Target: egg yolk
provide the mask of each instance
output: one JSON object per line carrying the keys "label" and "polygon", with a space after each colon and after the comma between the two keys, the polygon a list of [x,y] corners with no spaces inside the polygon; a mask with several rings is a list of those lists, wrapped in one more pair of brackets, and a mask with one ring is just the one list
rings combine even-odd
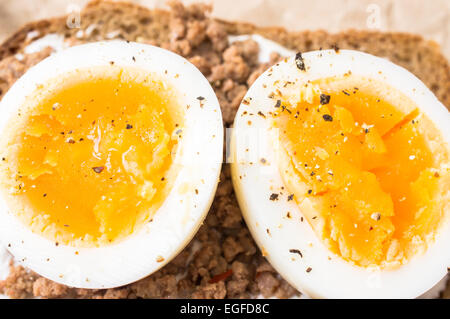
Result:
{"label": "egg yolk", "polygon": [[87,245],[109,243],[129,235],[145,222],[149,222],[169,190],[172,154],[178,142],[178,135],[174,133],[180,130],[181,123],[176,121],[177,98],[174,92],[161,81],[149,79],[137,82],[131,70],[118,70],[115,75],[103,77],[99,75],[89,79],[64,85],[42,100],[21,116],[23,121],[10,138],[8,153],[4,155],[11,184],[11,193],[17,202],[22,203],[23,209],[18,213],[19,217],[35,231],[55,241],[68,244]]}
{"label": "egg yolk", "polygon": [[307,84],[298,103],[288,102],[279,95],[274,116],[274,125],[278,130],[278,141],[286,157],[281,172],[289,188],[295,195],[300,207],[315,231],[333,252],[360,266],[383,265],[392,262],[402,263],[416,252],[418,247],[436,230],[443,213],[435,204],[434,198],[438,188],[439,173],[434,168],[433,154],[418,127],[422,118],[417,108],[410,107],[408,111],[398,108],[365,85],[363,89],[342,80],[340,85],[330,85],[338,79],[328,78]]}

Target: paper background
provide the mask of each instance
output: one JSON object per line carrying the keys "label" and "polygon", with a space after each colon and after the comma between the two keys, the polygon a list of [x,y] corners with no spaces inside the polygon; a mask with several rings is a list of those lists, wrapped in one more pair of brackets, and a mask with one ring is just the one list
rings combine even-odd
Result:
{"label": "paper background", "polygon": [[[450,61],[450,0],[210,0],[205,2],[214,4],[213,16],[229,20],[246,21],[262,26],[282,26],[290,30],[323,29],[334,32],[351,28],[362,29],[374,29],[417,33],[440,44],[445,55]],[[71,10],[82,7],[89,0],[0,0],[0,42],[26,22],[48,17],[61,15]],[[167,0],[131,0],[131,2],[143,4],[149,7],[164,7]],[[200,0],[184,0],[185,3],[197,2]]]}

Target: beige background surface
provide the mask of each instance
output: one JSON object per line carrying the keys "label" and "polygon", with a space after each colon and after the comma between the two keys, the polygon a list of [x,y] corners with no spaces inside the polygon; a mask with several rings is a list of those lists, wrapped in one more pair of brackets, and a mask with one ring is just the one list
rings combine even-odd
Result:
{"label": "beige background surface", "polygon": [[[387,30],[417,33],[440,44],[445,55],[450,61],[450,0],[210,0],[205,2],[214,4],[213,16],[229,20],[247,21],[263,26],[283,26],[291,30],[314,29],[323,29],[334,32],[350,28]],[[89,0],[0,0],[0,42],[25,23],[34,20],[64,14],[71,11],[78,10]],[[164,7],[167,0],[130,0],[133,2],[143,4],[149,7]],[[197,2],[202,0],[184,0],[185,3]]]}

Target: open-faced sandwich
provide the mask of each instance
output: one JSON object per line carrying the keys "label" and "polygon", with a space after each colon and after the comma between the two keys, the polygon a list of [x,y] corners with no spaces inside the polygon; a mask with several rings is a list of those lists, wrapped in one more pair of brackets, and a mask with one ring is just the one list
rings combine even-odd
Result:
{"label": "open-faced sandwich", "polygon": [[446,281],[450,255],[450,66],[437,45],[416,35],[352,30],[335,34],[319,31],[290,32],[281,28],[261,28],[248,24],[223,21],[209,17],[210,5],[196,4],[186,7],[176,1],[169,2],[170,10],[152,10],[129,3],[93,0],[80,13],[79,25],[70,23],[70,16],[38,21],[26,25],[0,45],[0,293],[12,298],[249,298],[260,297],[297,298],[302,296],[325,298],[416,298],[433,288],[432,297],[450,297]]}

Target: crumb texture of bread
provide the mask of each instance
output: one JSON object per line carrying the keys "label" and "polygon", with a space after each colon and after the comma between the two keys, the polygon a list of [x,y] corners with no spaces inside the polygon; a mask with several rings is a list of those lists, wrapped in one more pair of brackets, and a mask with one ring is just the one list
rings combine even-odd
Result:
{"label": "crumb texture of bread", "polygon": [[[408,69],[424,81],[446,106],[450,107],[450,71],[448,63],[436,45],[417,36],[402,34],[350,31],[333,35],[322,31],[289,32],[279,28],[259,28],[249,24],[227,22],[209,18],[211,7],[204,4],[194,4],[186,7],[177,1],[169,1],[170,11],[153,10],[127,3],[96,0],[89,3],[81,13],[81,27],[73,29],[67,28],[65,17],[35,22],[25,26],[0,46],[0,99],[8,89],[26,70],[52,53],[51,47],[26,55],[24,50],[31,42],[53,33],[64,35],[65,43],[70,46],[99,40],[120,39],[156,45],[180,54],[197,66],[210,82],[220,102],[225,127],[230,127],[241,101],[250,85],[271,65],[279,60],[280,56],[272,54],[270,63],[262,64],[258,62],[259,46],[252,40],[230,44],[227,37],[232,34],[260,34],[289,48],[301,51],[307,51],[335,46],[363,51],[386,58]],[[123,287],[104,290],[75,289],[55,283],[17,265],[12,265],[8,278],[0,283],[0,291],[13,298],[41,297],[46,298],[247,298],[256,296],[286,298],[298,296],[298,292],[279,276],[261,254],[246,227],[233,191],[229,165],[224,165],[215,199],[205,222],[193,240],[174,260],[159,271],[144,279]],[[449,287],[443,297],[449,297]]]}

